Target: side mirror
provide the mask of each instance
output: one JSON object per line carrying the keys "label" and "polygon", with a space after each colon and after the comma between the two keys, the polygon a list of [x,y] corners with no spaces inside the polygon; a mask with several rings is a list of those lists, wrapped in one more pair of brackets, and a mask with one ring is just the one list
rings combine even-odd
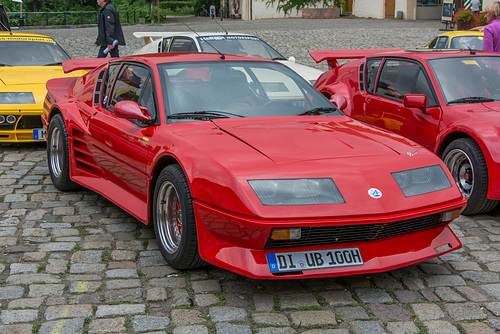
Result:
{"label": "side mirror", "polygon": [[293,56],[292,56],[288,58],[288,61],[295,63],[296,61],[295,57]]}
{"label": "side mirror", "polygon": [[120,101],[115,105],[113,109],[113,113],[118,117],[128,119],[139,120],[149,122],[153,121],[152,120],[147,109],[147,108],[139,106],[136,102],[132,101]]}
{"label": "side mirror", "polygon": [[330,100],[330,102],[334,104],[338,109],[342,110],[346,108],[347,106],[347,101],[345,97],[343,95],[336,93],[331,96],[329,100]]}
{"label": "side mirror", "polygon": [[427,99],[426,95],[422,94],[405,94],[403,103],[405,107],[410,108],[417,108],[424,112],[426,111],[427,107]]}

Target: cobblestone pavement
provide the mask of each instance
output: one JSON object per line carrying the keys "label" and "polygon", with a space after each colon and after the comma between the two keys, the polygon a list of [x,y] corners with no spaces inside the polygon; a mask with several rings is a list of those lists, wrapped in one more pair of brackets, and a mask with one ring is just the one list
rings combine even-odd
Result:
{"label": "cobblestone pavement", "polygon": [[[461,216],[452,226],[464,245],[462,249],[443,256],[404,268],[383,273],[340,278],[282,281],[260,281],[248,279],[215,267],[179,272],[167,266],[159,253],[152,228],[144,226],[110,202],[90,191],[59,192],[52,185],[48,173],[44,145],[13,145],[3,145],[0,155],[0,333],[167,333],[182,334],[195,333],[324,334],[371,333],[494,333],[500,331],[500,209],[488,215]],[[362,20],[358,19],[318,20],[283,19],[250,22],[224,21],[229,30],[253,33],[262,37],[287,56],[294,55],[305,64],[308,60],[307,51],[320,48],[411,47],[423,45],[439,32],[441,22],[411,22],[391,20]],[[54,36],[74,57],[90,57],[98,52],[92,44],[96,28],[42,29],[34,31]],[[122,49],[122,54],[129,54],[142,43],[133,39],[131,33],[136,30],[185,30],[181,24],[154,26],[125,26],[128,45]],[[205,30],[214,26],[210,19],[190,19],[195,30]]]}

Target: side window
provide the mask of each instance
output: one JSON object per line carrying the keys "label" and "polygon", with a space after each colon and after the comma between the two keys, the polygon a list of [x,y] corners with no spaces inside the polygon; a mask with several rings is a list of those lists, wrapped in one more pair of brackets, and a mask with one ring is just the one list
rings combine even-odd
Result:
{"label": "side window", "polygon": [[111,64],[102,82],[102,89],[101,100],[100,102],[103,107],[106,107],[108,100],[113,81],[120,66],[120,64]]}
{"label": "side window", "polygon": [[171,37],[167,37],[163,39],[161,45],[161,50],[158,51],[160,52],[169,52],[169,47],[171,43],[172,39]]}
{"label": "side window", "polygon": [[125,100],[130,101],[134,101],[138,103],[143,89],[144,84],[147,80],[150,74],[149,70],[147,68],[133,64],[125,64],[121,68],[117,78],[115,81],[110,97],[109,96],[108,110],[113,111],[114,106],[117,102]]}
{"label": "side window", "polygon": [[195,43],[192,39],[188,38],[174,38],[173,42],[171,44],[169,52],[194,52],[198,51],[196,47]]}
{"label": "side window", "polygon": [[428,107],[433,106],[437,106],[438,104],[434,96],[433,92],[423,71],[420,68],[414,88],[412,92],[414,94],[425,94],[427,97],[427,105]]}
{"label": "side window", "polygon": [[382,95],[402,102],[405,95],[408,94],[425,94],[427,97],[427,106],[435,106],[437,103],[431,88],[425,75],[420,65],[416,63],[403,60],[386,60],[381,71],[376,91],[377,95]]}
{"label": "side window", "polygon": [[154,94],[154,84],[150,75],[146,79],[142,85],[140,96],[137,103],[141,106],[146,107],[149,113],[153,120],[156,120],[157,116],[157,111]]}
{"label": "side window", "polygon": [[366,73],[365,77],[366,91],[371,94],[375,93],[374,92],[375,82],[377,75],[382,59],[368,59],[366,63]]}
{"label": "side window", "polygon": [[435,38],[429,43],[428,47],[429,49],[433,49],[436,48],[437,43],[438,39],[438,37]]}
{"label": "side window", "polygon": [[400,100],[402,101],[405,94],[411,93],[419,71],[421,70],[418,64],[402,60],[386,60],[380,74],[376,92],[377,95],[382,95]]}
{"label": "side window", "polygon": [[448,48],[448,37],[443,36],[438,38],[438,41],[435,48],[439,49]]}

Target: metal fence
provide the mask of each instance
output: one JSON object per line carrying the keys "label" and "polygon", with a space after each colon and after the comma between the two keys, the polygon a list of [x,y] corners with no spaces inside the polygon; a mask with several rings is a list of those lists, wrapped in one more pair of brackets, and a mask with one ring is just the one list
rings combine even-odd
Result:
{"label": "metal fence", "polygon": [[[97,24],[98,20],[99,11],[69,11],[67,12],[9,12],[7,13],[9,17],[11,26],[42,26],[65,25],[74,25]],[[140,12],[134,11],[120,11],[119,14],[121,23],[130,23],[134,24],[138,22],[140,16]]]}

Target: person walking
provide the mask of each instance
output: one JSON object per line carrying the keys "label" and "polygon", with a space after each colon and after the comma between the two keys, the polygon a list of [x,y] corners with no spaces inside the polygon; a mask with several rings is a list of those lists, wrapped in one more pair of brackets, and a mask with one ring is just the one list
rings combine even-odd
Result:
{"label": "person walking", "polygon": [[480,10],[481,2],[478,0],[472,0],[471,3],[471,11],[474,15],[478,14]]}
{"label": "person walking", "polygon": [[2,2],[0,0],[0,31],[11,31],[9,20],[9,18],[6,11],[3,6]]}
{"label": "person walking", "polygon": [[118,13],[111,3],[111,0],[97,0],[99,6],[101,7],[98,19],[98,36],[95,42],[95,44],[100,47],[97,58],[106,58],[108,53],[113,57],[119,57],[119,52],[118,45],[125,45],[125,39],[120,22]]}
{"label": "person walking", "polygon": [[488,23],[484,29],[483,50],[485,51],[500,52],[500,1],[494,1],[489,3],[484,10],[486,19]]}

